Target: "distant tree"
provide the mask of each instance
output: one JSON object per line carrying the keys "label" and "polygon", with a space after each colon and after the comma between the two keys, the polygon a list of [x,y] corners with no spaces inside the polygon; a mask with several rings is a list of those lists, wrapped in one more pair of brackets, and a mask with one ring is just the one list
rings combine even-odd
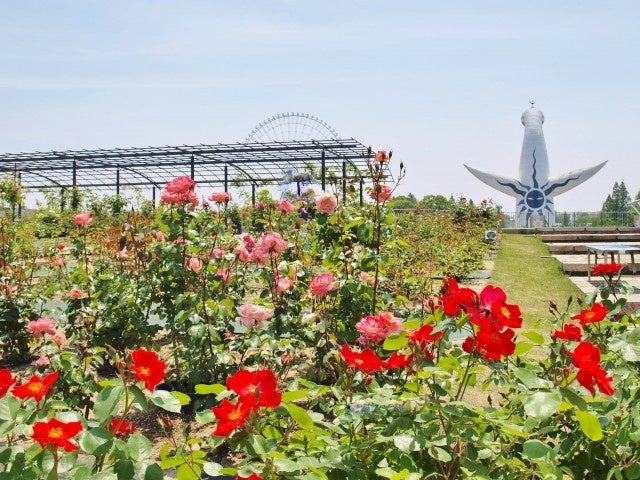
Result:
{"label": "distant tree", "polygon": [[630,224],[629,205],[631,198],[624,182],[615,182],[614,184],[612,193],[608,195],[603,203],[601,211],[602,224],[607,225],[621,225]]}
{"label": "distant tree", "polygon": [[388,202],[388,206],[393,209],[400,210],[406,210],[415,209],[418,205],[418,201],[416,197],[411,193],[406,196],[398,196],[392,199]]}
{"label": "distant tree", "polygon": [[456,206],[456,201],[451,197],[448,199],[442,195],[427,195],[422,198],[418,204],[418,208],[430,211],[442,211],[451,210]]}

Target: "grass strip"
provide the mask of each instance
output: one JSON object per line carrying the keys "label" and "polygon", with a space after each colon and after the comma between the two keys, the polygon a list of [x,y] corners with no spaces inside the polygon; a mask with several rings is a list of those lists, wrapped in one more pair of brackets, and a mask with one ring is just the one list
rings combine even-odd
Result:
{"label": "grass strip", "polygon": [[491,280],[491,284],[501,287],[507,294],[508,302],[518,304],[522,312],[525,328],[532,328],[537,321],[551,318],[549,311],[549,302],[553,301],[557,304],[560,311],[565,310],[569,297],[584,297],[584,293],[576,286],[562,270],[562,264],[556,259],[549,256],[548,248],[541,240],[539,236],[532,236],[513,234],[503,234],[500,241],[498,252],[495,261]]}

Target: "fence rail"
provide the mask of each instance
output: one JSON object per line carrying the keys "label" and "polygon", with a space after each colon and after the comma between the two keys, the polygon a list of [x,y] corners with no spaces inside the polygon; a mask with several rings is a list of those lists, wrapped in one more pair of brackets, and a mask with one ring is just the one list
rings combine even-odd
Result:
{"label": "fence rail", "polygon": [[[556,212],[555,217],[555,225],[548,225],[551,226],[583,227],[594,226],[640,226],[640,215],[634,213],[624,212]],[[502,212],[504,217],[502,221],[502,227],[507,228],[516,226],[516,216],[515,212]]]}

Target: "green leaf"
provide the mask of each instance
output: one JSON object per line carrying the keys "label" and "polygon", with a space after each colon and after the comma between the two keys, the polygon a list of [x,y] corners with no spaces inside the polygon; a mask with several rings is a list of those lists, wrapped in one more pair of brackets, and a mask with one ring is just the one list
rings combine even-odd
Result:
{"label": "green leaf", "polygon": [[223,475],[222,471],[224,467],[218,463],[214,462],[207,462],[203,464],[203,471],[208,475],[214,477],[218,477]]}
{"label": "green leaf", "polygon": [[130,391],[133,395],[135,399],[135,403],[137,403],[143,411],[148,411],[148,402],[145,394],[140,388],[135,385],[129,387]]}
{"label": "green leaf", "polygon": [[200,411],[196,412],[195,417],[196,421],[201,424],[205,424],[214,422],[215,420],[215,416],[212,410],[210,409]]}
{"label": "green leaf", "polygon": [[315,431],[315,426],[312,419],[306,410],[294,404],[289,403],[284,405],[288,411],[291,416],[302,429],[309,431]]}
{"label": "green leaf", "polygon": [[221,393],[226,390],[226,386],[219,384],[199,384],[195,386],[195,393],[202,395],[212,394],[217,395]]}
{"label": "green leaf", "polygon": [[124,393],[124,386],[120,385],[110,386],[103,388],[98,395],[94,408],[94,414],[97,420],[101,424],[105,424],[117,411]]}
{"label": "green leaf", "polygon": [[181,406],[188,405],[192,402],[190,396],[184,393],[177,391],[171,391],[172,395],[177,398],[180,403]]}
{"label": "green leaf", "polygon": [[153,448],[151,443],[145,436],[141,434],[136,432],[129,437],[127,444],[129,448],[129,452],[130,456],[134,461],[138,462],[147,459],[151,456]]}
{"label": "green leaf", "polygon": [[290,402],[295,400],[299,400],[307,397],[308,393],[308,390],[295,390],[291,391],[286,391],[282,393],[282,402]]}
{"label": "green leaf", "polygon": [[429,454],[436,459],[443,462],[448,462],[452,460],[450,453],[443,449],[439,447],[437,447],[433,446],[429,448]]}
{"label": "green leaf", "polygon": [[588,406],[585,400],[579,395],[572,390],[568,388],[560,388],[560,391],[564,398],[568,402],[579,410],[587,410]]}
{"label": "green leaf", "polygon": [[0,399],[0,420],[10,421],[15,420],[21,404],[19,400],[12,396],[6,395]]}
{"label": "green leaf", "polygon": [[530,389],[547,388],[551,386],[553,382],[543,379],[539,378],[536,374],[529,369],[523,368],[517,368],[513,370],[513,374],[528,388]]}
{"label": "green leaf", "polygon": [[544,458],[552,452],[551,448],[547,445],[540,441],[535,439],[531,439],[524,442],[523,447],[523,453],[528,457],[534,459]]}
{"label": "green leaf", "polygon": [[405,346],[408,343],[406,331],[401,331],[401,332],[390,334],[385,340],[383,344],[383,349],[391,351],[395,351],[399,350]]}
{"label": "green leaf", "polygon": [[620,353],[624,359],[629,362],[636,362],[640,361],[640,344],[628,342],[633,338],[629,334],[626,339],[623,337],[612,337],[609,342],[609,347],[611,351]]}
{"label": "green leaf", "polygon": [[533,331],[530,330],[523,333],[521,335],[533,342],[536,345],[542,345],[544,342],[544,336],[541,334],[537,332]]}
{"label": "green leaf", "polygon": [[420,450],[420,446],[416,440],[414,435],[408,434],[400,434],[393,437],[394,445],[401,451],[407,453]]}
{"label": "green leaf", "polygon": [[295,462],[291,460],[279,458],[273,459],[273,463],[277,471],[282,472],[294,472],[302,470],[302,467]]}
{"label": "green leaf", "polygon": [[598,419],[593,413],[586,411],[580,410],[576,410],[576,416],[579,422],[581,429],[586,436],[590,439],[594,441],[598,441],[602,439],[603,435],[602,428]]}
{"label": "green leaf", "polygon": [[117,475],[119,480],[123,480],[135,478],[135,473],[134,464],[132,460],[126,459],[121,459],[116,462],[114,466],[114,471]]}
{"label": "green leaf", "polygon": [[158,390],[149,395],[149,399],[156,405],[161,408],[167,411],[175,413],[180,413],[181,409],[181,406],[180,402],[171,392],[162,390]]}
{"label": "green leaf", "polygon": [[556,412],[562,401],[562,397],[559,391],[553,391],[549,392],[541,391],[537,391],[530,394],[525,394],[524,397],[523,402],[526,414],[532,417],[540,419],[547,418]]}
{"label": "green leaf", "polygon": [[199,465],[194,464],[190,465],[186,463],[179,466],[176,473],[177,480],[200,480],[201,469]]}
{"label": "green leaf", "polygon": [[94,455],[99,455],[107,453],[110,449],[113,443],[113,438],[112,434],[102,427],[97,427],[84,432],[79,439],[79,446],[87,453]]}
{"label": "green leaf", "polygon": [[521,356],[523,355],[532,349],[534,345],[530,343],[526,342],[516,342],[516,347],[513,354],[515,356]]}

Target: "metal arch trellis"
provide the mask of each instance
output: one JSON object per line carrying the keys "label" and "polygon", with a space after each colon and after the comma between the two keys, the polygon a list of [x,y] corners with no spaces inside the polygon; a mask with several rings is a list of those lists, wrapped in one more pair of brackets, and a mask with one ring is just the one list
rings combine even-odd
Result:
{"label": "metal arch trellis", "polygon": [[328,171],[341,171],[344,190],[348,181],[358,180],[361,186],[368,172],[366,153],[367,147],[352,138],[343,139],[257,142],[245,143],[176,146],[40,152],[11,154],[0,154],[0,173],[19,175],[24,187],[31,189],[51,189],[77,187],[99,190],[114,189],[118,194],[121,187],[151,187],[155,190],[177,176],[188,175],[200,184],[228,189],[231,182],[235,185],[250,185],[253,190],[260,185],[276,184],[284,179],[287,169],[297,169],[310,164],[318,165],[323,189],[325,189]]}

